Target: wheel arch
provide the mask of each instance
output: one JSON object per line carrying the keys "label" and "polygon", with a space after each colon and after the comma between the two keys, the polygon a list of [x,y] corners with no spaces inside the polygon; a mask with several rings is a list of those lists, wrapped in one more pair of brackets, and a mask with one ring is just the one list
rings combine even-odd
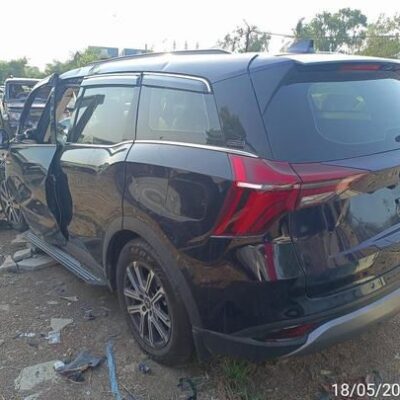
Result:
{"label": "wheel arch", "polygon": [[150,224],[132,217],[126,217],[121,221],[116,221],[111,228],[105,238],[103,254],[103,262],[107,279],[112,290],[116,290],[116,266],[119,254],[122,249],[129,241],[140,238],[146,241],[149,245],[153,247],[159,257],[163,262],[162,267],[174,289],[178,292],[184,304],[192,326],[197,327],[202,327],[200,315],[192,293],[188,284],[181,270],[172,245],[162,232],[154,232]]}

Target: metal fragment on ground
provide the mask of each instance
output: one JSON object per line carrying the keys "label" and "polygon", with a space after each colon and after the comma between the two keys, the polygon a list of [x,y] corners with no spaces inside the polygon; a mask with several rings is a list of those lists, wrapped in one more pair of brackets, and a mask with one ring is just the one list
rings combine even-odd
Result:
{"label": "metal fragment on ground", "polygon": [[[88,369],[94,369],[101,365],[104,360],[104,357],[99,357],[91,355],[87,350],[82,350],[73,361],[69,363],[64,365],[63,368],[58,362],[57,367],[58,367],[57,372],[62,375],[72,380],[77,381],[82,381],[83,377],[82,373]],[[56,364],[52,365],[55,369]]]}
{"label": "metal fragment on ground", "polygon": [[78,300],[79,300],[77,296],[59,296],[60,298],[69,302],[78,302]]}

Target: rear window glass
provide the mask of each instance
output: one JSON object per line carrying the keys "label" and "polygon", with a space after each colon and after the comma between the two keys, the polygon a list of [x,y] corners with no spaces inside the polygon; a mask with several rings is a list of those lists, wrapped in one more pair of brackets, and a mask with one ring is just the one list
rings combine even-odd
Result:
{"label": "rear window glass", "polygon": [[276,159],[294,162],[309,162],[324,161],[348,158],[392,150],[400,147],[400,81],[391,77],[380,78],[378,72],[373,79],[358,79],[347,76],[344,80],[342,76],[330,77],[319,82],[301,82],[288,84],[281,87],[272,99],[264,114],[265,123],[274,156]]}

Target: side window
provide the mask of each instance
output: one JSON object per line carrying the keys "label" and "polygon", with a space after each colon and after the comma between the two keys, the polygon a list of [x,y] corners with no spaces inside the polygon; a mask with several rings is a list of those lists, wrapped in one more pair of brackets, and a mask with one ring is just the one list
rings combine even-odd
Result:
{"label": "side window", "polygon": [[23,124],[22,131],[23,133],[27,129],[35,129],[42,114],[44,110],[45,105],[47,101],[51,91],[51,86],[46,85],[38,89],[32,102]]}
{"label": "side window", "polygon": [[207,94],[198,92],[166,88],[152,87],[143,86],[142,88],[138,119],[137,139],[148,140],[161,140],[220,146],[224,145],[224,142],[221,130],[215,102],[212,94]]}
{"label": "side window", "polygon": [[102,87],[87,87],[83,89],[77,101],[77,108],[72,117],[75,121],[69,137],[70,142],[86,144],[92,144],[109,145],[118,143],[133,137],[134,127],[134,114],[136,110],[138,91],[138,87],[128,86],[107,86]]}

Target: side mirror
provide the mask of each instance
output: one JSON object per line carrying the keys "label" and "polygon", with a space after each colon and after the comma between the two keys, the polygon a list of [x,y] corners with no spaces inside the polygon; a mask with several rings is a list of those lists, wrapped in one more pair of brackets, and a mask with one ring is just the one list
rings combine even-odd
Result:
{"label": "side mirror", "polygon": [[4,129],[0,128],[0,149],[7,149],[9,144],[9,137],[7,131]]}

